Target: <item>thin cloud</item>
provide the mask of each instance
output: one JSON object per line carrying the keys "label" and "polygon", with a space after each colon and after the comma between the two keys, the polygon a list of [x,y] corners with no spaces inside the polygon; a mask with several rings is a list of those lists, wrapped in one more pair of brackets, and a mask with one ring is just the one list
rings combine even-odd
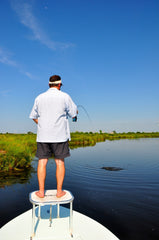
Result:
{"label": "thin cloud", "polygon": [[12,91],[9,89],[5,90],[0,90],[0,96],[4,97],[8,97]]}
{"label": "thin cloud", "polygon": [[0,61],[1,63],[15,67],[17,67],[17,63],[15,61],[11,60],[11,56],[10,58],[11,54],[10,53],[1,48],[0,49]]}
{"label": "thin cloud", "polygon": [[31,73],[27,72],[22,72],[23,74],[27,76],[27,77],[31,79],[35,79],[35,78]]}
{"label": "thin cloud", "polygon": [[61,49],[67,48],[74,45],[73,44],[56,42],[51,40],[46,34],[40,26],[37,18],[34,16],[32,7],[29,3],[24,0],[12,0],[11,3],[11,5],[14,11],[15,11],[19,18],[21,23],[26,27],[30,29],[32,33],[32,37],[33,39],[38,41],[47,47],[52,50],[56,50],[58,48],[63,48]]}
{"label": "thin cloud", "polygon": [[31,79],[35,78],[34,77],[32,74],[27,71],[24,71],[20,64],[19,64],[14,60],[12,58],[12,54],[6,50],[4,50],[1,46],[0,48],[0,63],[10,66],[11,66],[18,69],[19,72]]}

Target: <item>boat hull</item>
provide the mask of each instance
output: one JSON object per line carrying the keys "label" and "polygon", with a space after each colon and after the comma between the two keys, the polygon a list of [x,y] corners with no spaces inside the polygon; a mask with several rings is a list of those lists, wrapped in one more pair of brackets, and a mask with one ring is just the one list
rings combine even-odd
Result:
{"label": "boat hull", "polygon": [[[51,227],[49,222],[50,212],[50,206],[42,206],[41,215],[41,219],[38,219],[38,208],[36,209],[36,213],[35,236],[31,239],[36,240],[94,240],[98,240],[96,239],[105,240],[120,240],[105,227],[94,220],[80,213],[73,211],[73,236],[72,238],[69,232],[69,216],[70,212],[67,208],[60,206],[60,218],[57,218],[57,207],[53,205],[53,211],[52,222]],[[9,222],[0,229],[0,240],[8,240],[12,239],[21,240],[30,240],[31,235],[32,219],[32,210],[29,210],[15,218]]]}

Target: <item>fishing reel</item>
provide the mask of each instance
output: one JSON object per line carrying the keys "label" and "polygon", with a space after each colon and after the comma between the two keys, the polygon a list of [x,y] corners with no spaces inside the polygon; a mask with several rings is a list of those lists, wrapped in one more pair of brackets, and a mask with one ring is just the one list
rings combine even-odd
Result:
{"label": "fishing reel", "polygon": [[77,122],[77,116],[76,116],[72,118],[73,123],[74,122]]}

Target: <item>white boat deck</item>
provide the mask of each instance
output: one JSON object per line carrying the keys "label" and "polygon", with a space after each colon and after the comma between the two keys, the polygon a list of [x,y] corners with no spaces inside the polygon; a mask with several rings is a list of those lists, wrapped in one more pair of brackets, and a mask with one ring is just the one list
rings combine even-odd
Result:
{"label": "white boat deck", "polygon": [[[33,240],[99,240],[120,240],[106,228],[97,222],[90,218],[86,216],[75,211],[73,211],[73,237],[71,237],[69,231],[68,232],[69,226],[69,216],[70,212],[69,209],[65,208],[61,206],[60,209],[60,218],[57,218],[57,207],[53,205],[53,219],[51,228],[49,223],[50,211],[50,206],[49,205],[41,207],[41,219],[42,220],[38,221],[38,208],[36,214],[37,219],[36,230],[36,234]],[[32,210],[29,210],[14,219],[5,225],[0,229],[0,240],[10,240],[12,239],[17,240],[30,240],[31,230],[32,214]]]}

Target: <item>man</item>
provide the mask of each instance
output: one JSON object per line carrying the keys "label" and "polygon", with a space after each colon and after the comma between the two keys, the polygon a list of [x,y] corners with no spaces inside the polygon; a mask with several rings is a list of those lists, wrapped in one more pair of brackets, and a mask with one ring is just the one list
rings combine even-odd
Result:
{"label": "man", "polygon": [[57,194],[55,195],[59,198],[67,194],[62,189],[65,173],[65,165],[64,158],[70,156],[68,141],[70,138],[70,132],[69,128],[68,117],[76,118],[78,112],[77,107],[72,100],[70,96],[66,93],[60,91],[62,84],[61,77],[57,75],[52,75],[49,80],[49,89],[45,92],[39,95],[35,100],[34,105],[30,114],[30,118],[34,120],[37,125],[37,151],[36,156],[39,158],[37,172],[39,187],[39,191],[35,193],[38,197],[43,198],[44,196],[46,172],[46,167],[48,160],[53,154],[55,158],[56,168]]}

